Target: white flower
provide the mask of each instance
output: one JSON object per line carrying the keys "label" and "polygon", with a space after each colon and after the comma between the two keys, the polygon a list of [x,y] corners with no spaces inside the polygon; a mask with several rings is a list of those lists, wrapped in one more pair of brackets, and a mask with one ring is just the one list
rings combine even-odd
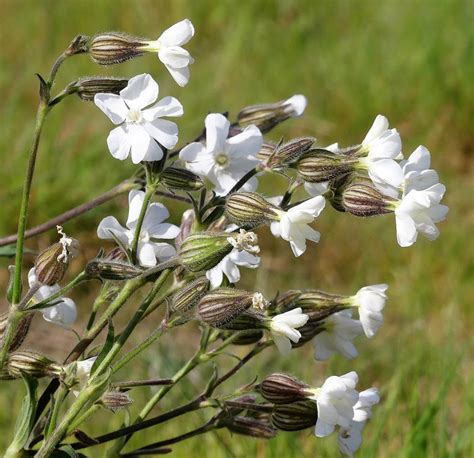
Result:
{"label": "white flower", "polygon": [[[180,230],[178,227],[172,224],[163,222],[169,217],[169,213],[166,207],[160,203],[151,203],[147,209],[140,232],[137,253],[138,259],[141,266],[150,267],[157,265],[157,261],[162,261],[173,257],[176,253],[175,248],[167,243],[159,243],[154,240],[159,239],[172,239],[176,238]],[[135,231],[142,206],[144,198],[144,192],[133,190],[129,194],[129,212],[126,227],[121,226],[115,217],[109,216],[105,218],[100,222],[97,232],[99,239],[112,239],[117,238],[122,244],[128,248],[132,247]]]}
{"label": "white flower", "polygon": [[341,376],[330,376],[324,383],[320,389],[317,389],[313,397],[316,401],[318,413],[318,417],[315,428],[315,435],[318,437],[324,437],[330,435],[338,425],[347,429],[351,423],[354,416],[354,408],[359,398],[359,393],[354,389],[358,381],[358,376],[354,371]]}
{"label": "white flower", "polygon": [[435,224],[445,219],[448,212],[448,207],[440,204],[442,198],[446,189],[444,185],[437,183],[424,190],[411,189],[396,205],[395,212],[396,223],[397,239],[400,246],[404,247],[411,246],[417,239],[418,233],[422,234],[431,241],[436,239],[439,235],[439,231]]}
{"label": "white flower", "polygon": [[[91,370],[97,358],[96,356],[78,362],[72,364],[76,364],[76,379],[79,387],[82,389],[87,385],[90,375]],[[79,395],[80,391],[73,389],[72,391],[75,396]]]}
{"label": "white flower", "polygon": [[382,311],[385,306],[385,303],[387,299],[386,291],[388,287],[387,283],[362,287],[350,301],[352,305],[359,308],[359,318],[366,336],[369,338],[373,337],[383,323],[383,316]]}
{"label": "white flower", "polygon": [[381,115],[377,115],[371,128],[362,142],[361,151],[367,156],[361,158],[359,162],[363,167],[367,168],[369,176],[377,188],[386,194],[393,197],[397,197],[397,190],[403,182],[403,172],[401,166],[394,160],[402,157],[401,152],[401,139],[396,129],[389,129],[389,124],[387,118]]}
{"label": "white flower", "polygon": [[290,341],[297,344],[302,335],[296,329],[304,325],[305,325],[309,318],[306,314],[302,313],[302,308],[297,308],[273,317],[269,325],[272,337],[274,342],[281,354],[286,355],[290,352],[292,347]]}
{"label": "white flower", "polygon": [[371,412],[372,406],[376,404],[380,401],[380,397],[377,388],[371,388],[364,391],[360,392],[358,401],[354,407],[354,416],[352,421],[349,426],[345,428],[341,427],[338,436],[338,440],[340,451],[344,454],[350,457],[360,448],[362,441],[362,432],[368,419],[371,417]]}
{"label": "white flower", "polygon": [[313,338],[314,352],[314,356],[316,360],[327,360],[333,354],[338,352],[347,359],[351,359],[357,356],[357,351],[352,341],[356,337],[363,333],[363,329],[360,321],[351,318],[352,314],[351,310],[343,310],[343,311],[333,314],[324,320],[324,331],[318,334]]}
{"label": "white flower", "polygon": [[256,256],[245,251],[240,251],[235,248],[227,255],[214,267],[206,272],[206,276],[211,283],[211,288],[216,288],[222,284],[224,274],[227,277],[230,283],[237,283],[240,279],[240,275],[239,266],[255,269],[259,266],[260,261],[260,257]]}
{"label": "white flower", "polygon": [[430,168],[431,162],[431,158],[429,150],[420,144],[409,157],[408,159],[401,164],[403,168],[404,177],[403,188],[403,195],[407,194],[412,190],[424,190],[440,182],[437,172]]}
{"label": "white flower", "polygon": [[[76,305],[72,299],[65,297],[60,297],[54,300],[56,304],[52,306],[40,309],[44,319],[49,322],[56,324],[62,327],[68,328],[75,322],[77,315]],[[37,302],[41,302],[46,300],[61,290],[60,285],[56,284],[51,286],[44,285],[40,287],[38,291],[34,294],[33,299]],[[38,281],[35,273],[35,269],[31,268],[28,274],[28,282],[30,287],[36,285]]]}
{"label": "white flower", "polygon": [[291,117],[297,117],[302,116],[306,108],[307,104],[307,100],[305,96],[300,94],[297,94],[284,101],[282,104],[286,113]]}
{"label": "white flower", "polygon": [[[228,138],[230,123],[223,115],[216,113],[208,114],[205,121],[206,131],[206,146],[199,142],[192,143],[183,148],[180,153],[180,159],[184,161],[187,169],[201,176],[206,177],[215,185],[215,191],[217,195],[226,195],[232,188],[244,175],[255,167],[259,162],[256,156],[260,149],[263,141],[261,133],[256,126],[250,125],[239,134]],[[253,191],[257,186],[257,180],[253,176],[242,189]]]}
{"label": "white flower", "polygon": [[[312,183],[308,182],[304,182],[304,188],[309,195],[314,197],[322,195],[329,190],[329,181],[324,181],[326,182]],[[339,145],[337,142],[322,148],[334,153],[337,153],[339,149]]]}
{"label": "white flower", "polygon": [[274,236],[279,237],[289,242],[294,255],[298,257],[306,251],[306,239],[318,242],[321,234],[309,226],[319,215],[325,206],[325,199],[321,196],[317,196],[295,206],[286,211],[278,211],[280,220],[271,223],[271,231]]}
{"label": "white flower", "polygon": [[193,25],[189,19],[184,19],[165,30],[157,40],[148,42],[144,50],[151,52],[157,52],[159,60],[164,64],[178,85],[182,87],[188,83],[189,77],[189,70],[188,66],[194,62],[188,51],[181,47],[189,42],[194,35],[195,30]]}
{"label": "white flower", "polygon": [[164,154],[160,145],[168,149],[173,148],[178,140],[178,128],[175,123],[161,118],[165,116],[183,116],[183,108],[180,102],[173,97],[166,97],[155,103],[159,92],[159,86],[149,74],[141,74],[130,79],[126,88],[120,91],[120,95],[105,93],[96,94],[94,98],[95,103],[109,118],[117,127],[111,131],[107,139],[109,150],[113,157],[120,160],[125,160],[131,152],[132,162],[136,164],[142,161],[153,161],[160,160]]}

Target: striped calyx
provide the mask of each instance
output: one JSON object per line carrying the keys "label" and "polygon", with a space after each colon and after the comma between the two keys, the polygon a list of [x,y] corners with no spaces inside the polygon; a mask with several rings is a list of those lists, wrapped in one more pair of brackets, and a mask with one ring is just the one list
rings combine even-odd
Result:
{"label": "striped calyx", "polygon": [[219,288],[203,296],[198,305],[198,315],[201,320],[210,326],[220,328],[234,320],[246,310],[252,306],[254,293],[230,288]]}
{"label": "striped calyx", "polygon": [[315,402],[310,400],[303,401],[300,401],[287,404],[276,405],[272,414],[272,422],[278,429],[286,431],[297,431],[312,427],[316,424],[318,414],[317,411],[317,406]]}
{"label": "striped calyx", "polygon": [[96,94],[101,93],[108,93],[117,94],[128,85],[128,79],[108,77],[85,77],[87,78],[82,78],[69,85],[68,88],[71,92],[76,93],[83,101],[93,101]]}
{"label": "striped calyx", "polygon": [[229,220],[239,225],[250,226],[256,226],[278,220],[278,207],[272,204],[259,194],[251,192],[239,192],[233,194],[227,199],[225,207],[225,212]]}
{"label": "striped calyx", "polygon": [[190,311],[208,291],[210,283],[205,276],[196,279],[190,283],[187,284],[172,296],[170,307],[172,311],[182,313]]}
{"label": "striped calyx", "polygon": [[287,404],[306,399],[306,396],[312,394],[306,390],[310,387],[296,378],[287,374],[277,373],[268,376],[259,384],[259,391],[266,400],[274,403],[275,404]]}
{"label": "striped calyx", "polygon": [[[33,313],[28,313],[22,318],[21,318],[16,328],[14,336],[10,344],[9,351],[12,352],[19,348],[23,342],[27,334],[33,317]],[[8,323],[8,319],[9,313],[5,312],[0,315],[0,342],[4,335]]]}
{"label": "striped calyx", "polygon": [[363,184],[352,184],[344,189],[342,193],[342,205],[345,210],[353,215],[362,217],[375,216],[393,212],[393,204],[396,200],[384,195],[379,191],[371,186]]}
{"label": "striped calyx", "polygon": [[174,167],[168,167],[164,169],[160,177],[161,183],[167,188],[172,190],[195,191],[200,190],[204,185],[204,184],[201,178],[192,172],[186,169]]}
{"label": "striped calyx", "polygon": [[68,266],[68,260],[64,261],[58,259],[63,252],[63,246],[61,243],[57,242],[44,250],[38,255],[35,261],[35,274],[37,279],[41,284],[51,286],[61,281],[65,274]]}
{"label": "striped calyx", "polygon": [[99,278],[105,280],[115,280],[117,281],[130,279],[136,277],[144,271],[140,268],[122,261],[117,261],[105,259],[97,259],[88,262],[85,270],[87,275],[91,278]]}
{"label": "striped calyx", "polygon": [[295,162],[305,153],[311,148],[316,139],[312,137],[304,137],[300,138],[297,138],[276,147],[265,163],[266,168],[277,169],[287,167]]}
{"label": "striped calyx", "polygon": [[109,65],[121,63],[144,54],[144,48],[149,40],[132,36],[121,32],[105,32],[93,36],[89,43],[88,51],[93,61],[101,65]]}
{"label": "striped calyx", "polygon": [[178,253],[181,263],[186,269],[192,272],[199,272],[208,270],[215,266],[228,254],[232,251],[233,246],[229,241],[229,233],[197,233],[189,236],[184,240],[179,248]]}
{"label": "striped calyx", "polygon": [[6,367],[6,372],[10,376],[6,378],[19,378],[23,375],[39,378],[47,376],[54,377],[58,377],[62,371],[61,366],[39,353],[28,351],[18,351],[9,355],[8,361]]}
{"label": "striped calyx", "polygon": [[314,149],[300,156],[296,164],[296,168],[299,175],[305,182],[316,183],[329,181],[352,172],[353,166],[358,161],[344,155],[339,155],[323,149]]}
{"label": "striped calyx", "polygon": [[264,417],[258,419],[248,416],[243,416],[239,415],[225,418],[219,425],[220,426],[225,427],[230,431],[234,433],[257,438],[262,439],[270,439],[276,436],[277,431],[268,419]]}

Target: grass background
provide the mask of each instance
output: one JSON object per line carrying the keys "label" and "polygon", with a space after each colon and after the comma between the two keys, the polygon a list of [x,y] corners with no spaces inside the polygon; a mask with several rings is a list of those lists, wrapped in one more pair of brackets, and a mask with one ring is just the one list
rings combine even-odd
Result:
{"label": "grass background", "polygon": [[[189,85],[180,89],[153,55],[106,69],[95,66],[85,55],[66,63],[58,78],[57,89],[80,76],[100,74],[129,76],[149,71],[160,83],[161,94],[179,97],[186,110],[179,122],[181,139],[190,139],[200,128],[207,112],[228,110],[234,115],[245,105],[283,99],[295,93],[304,93],[310,101],[304,118],[281,125],[269,137],[312,135],[323,145],[337,141],[348,146],[361,140],[376,114],[382,112],[401,133],[406,155],[421,143],[431,149],[434,165],[448,189],[446,201],[450,208],[449,220],[441,225],[441,237],[433,243],[420,239],[413,248],[401,249],[396,244],[393,217],[360,220],[327,208],[316,224],[322,235],[321,244],[311,245],[303,257],[295,261],[287,244],[262,233],[263,267],[256,272],[246,272],[240,286],[259,289],[271,296],[278,290],[309,287],[350,294],[366,284],[385,282],[390,284],[386,323],[374,340],[359,340],[360,356],[352,362],[335,357],[327,363],[313,363],[310,348],[303,348],[286,360],[269,351],[240,374],[241,383],[275,370],[289,371],[313,384],[330,374],[358,370],[361,387],[379,386],[383,399],[365,433],[361,457],[474,457],[473,290],[473,160],[474,2],[467,0],[333,0],[171,1],[1,0],[0,55],[0,160],[0,234],[15,232],[26,155],[32,131],[37,94],[34,72],[46,74],[54,60],[75,35],[117,30],[156,39],[162,30],[186,16],[192,20],[197,34],[188,47],[195,58]],[[114,161],[107,152],[105,138],[112,125],[96,107],[72,97],[50,114],[42,141],[29,222],[35,225],[104,191],[133,172],[132,163]],[[175,446],[175,456],[309,456],[329,457],[337,455],[335,437],[317,441],[309,430],[298,434],[282,433],[270,442],[249,440],[221,431]],[[197,331],[189,327],[165,338],[122,377],[170,376],[192,352]],[[99,245],[93,233],[100,218],[111,213],[125,219],[125,198],[97,209],[65,227],[84,244],[82,254],[72,267],[78,269]],[[27,345],[59,359],[74,337],[37,319]],[[14,416],[24,394],[20,381],[0,384],[0,450],[10,441]],[[199,426],[202,416],[196,414],[137,435],[131,444],[137,446]],[[188,399],[205,383],[207,372],[196,371],[163,401],[163,411]],[[119,426],[124,415],[103,412],[85,430],[93,435]],[[95,285],[75,296],[81,314],[87,315]],[[47,245],[55,234],[49,233],[28,243],[33,250]],[[151,392],[145,389],[134,393],[136,413]],[[117,319],[117,326],[126,321],[130,308],[125,308]],[[8,277],[2,267],[0,280],[3,291]],[[276,183],[266,180],[264,189],[273,190]],[[89,455],[103,456],[102,449]]]}

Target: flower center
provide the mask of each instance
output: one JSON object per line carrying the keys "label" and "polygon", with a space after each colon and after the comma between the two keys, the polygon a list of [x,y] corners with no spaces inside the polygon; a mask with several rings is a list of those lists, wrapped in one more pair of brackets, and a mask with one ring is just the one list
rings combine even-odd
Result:
{"label": "flower center", "polygon": [[141,110],[129,110],[128,114],[127,115],[127,122],[131,123],[138,124],[142,122],[142,114]]}
{"label": "flower center", "polygon": [[229,157],[226,153],[222,152],[220,153],[218,153],[215,157],[215,161],[218,166],[223,169],[227,168],[229,166],[230,162]]}

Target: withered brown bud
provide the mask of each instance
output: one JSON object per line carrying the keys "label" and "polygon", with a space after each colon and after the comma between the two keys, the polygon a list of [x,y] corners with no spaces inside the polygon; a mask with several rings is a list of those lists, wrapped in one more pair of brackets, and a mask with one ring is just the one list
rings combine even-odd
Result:
{"label": "withered brown bud", "polygon": [[246,225],[255,226],[271,222],[271,221],[278,220],[278,214],[279,208],[267,201],[264,197],[259,194],[251,192],[239,192],[231,195],[226,199],[225,212],[229,220],[239,225]]}
{"label": "withered brown bud", "polygon": [[266,400],[274,403],[275,404],[286,404],[306,399],[311,393],[306,390],[310,387],[308,385],[294,377],[287,374],[277,373],[268,376],[259,384],[259,391]]}
{"label": "withered brown bud", "polygon": [[162,173],[160,177],[162,184],[166,187],[172,190],[195,191],[199,190],[203,188],[204,184],[201,178],[192,172],[186,169],[174,167],[167,167]]}
{"label": "withered brown bud", "polygon": [[253,304],[254,300],[254,293],[230,288],[219,288],[204,296],[198,304],[198,315],[201,320],[210,326],[215,327],[222,327],[234,320]]}
{"label": "withered brown bud", "polygon": [[207,292],[210,284],[206,277],[203,276],[196,279],[182,288],[171,297],[171,310],[175,312],[185,313],[191,310],[201,299]]}
{"label": "withered brown bud", "polygon": [[297,431],[312,427],[316,424],[317,418],[317,407],[315,402],[310,400],[300,401],[289,404],[276,405],[272,414],[272,422],[278,429],[286,431]]}
{"label": "withered brown bud", "polygon": [[[16,350],[20,347],[27,335],[33,317],[33,313],[27,313],[19,322],[17,327],[15,331],[15,334],[10,344],[9,351],[12,352]],[[0,315],[0,343],[4,335],[8,321],[9,312],[6,312]]]}
{"label": "withered brown bud", "polygon": [[133,401],[127,393],[119,391],[110,391],[105,393],[104,393],[100,399],[100,403],[106,408],[114,412],[127,407],[133,403]]}
{"label": "withered brown bud", "polygon": [[277,430],[272,425],[270,419],[258,419],[246,416],[235,416],[223,420],[219,426],[225,427],[230,431],[234,433],[257,438],[264,439],[270,439],[276,436]]}
{"label": "withered brown bud", "polygon": [[136,37],[120,32],[106,32],[95,35],[90,41],[88,48],[89,53],[93,61],[101,65],[109,65],[121,63],[144,54],[144,48],[149,40],[142,38]]}
{"label": "withered brown bud", "polygon": [[352,184],[344,189],[342,193],[342,205],[346,211],[356,216],[364,217],[380,215],[393,212],[393,203],[395,200],[383,194],[373,187],[363,184]]}

